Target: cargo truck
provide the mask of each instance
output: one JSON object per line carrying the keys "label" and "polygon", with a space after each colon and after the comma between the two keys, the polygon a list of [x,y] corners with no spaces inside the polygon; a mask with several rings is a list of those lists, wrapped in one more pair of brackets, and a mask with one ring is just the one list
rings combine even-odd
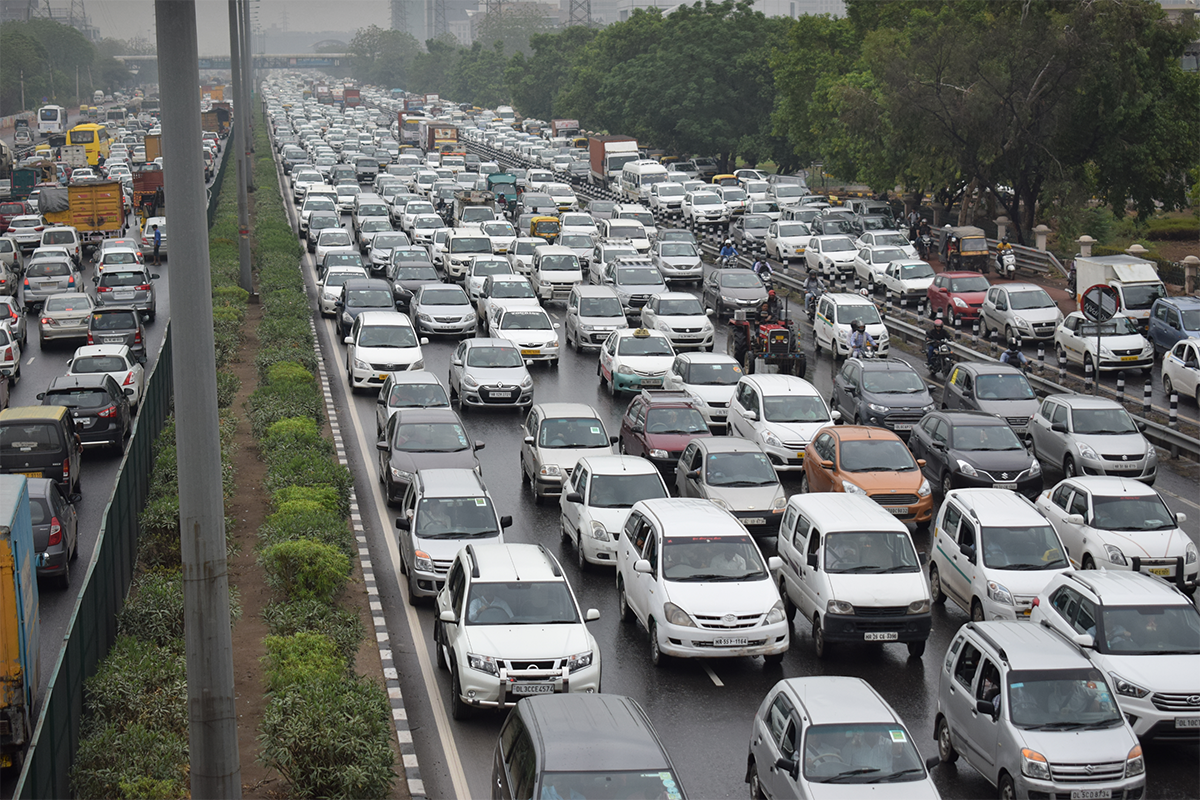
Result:
{"label": "cargo truck", "polygon": [[54,187],[45,187],[39,197],[39,206],[46,221],[53,225],[66,225],[76,229],[85,245],[97,246],[104,238],[118,238],[124,235],[126,223],[123,188],[119,181],[102,180],[68,185],[65,189]]}
{"label": "cargo truck", "polygon": [[574,119],[553,119],[551,122],[551,137],[573,137],[579,134],[580,128],[579,120]]}
{"label": "cargo truck", "polygon": [[1120,297],[1120,313],[1132,319],[1143,334],[1147,332],[1151,307],[1157,299],[1166,296],[1166,289],[1157,272],[1156,266],[1153,262],[1130,255],[1112,255],[1108,256],[1077,256],[1074,261],[1076,272],[1076,305],[1086,289],[1098,284],[1107,284],[1116,289]]}
{"label": "cargo truck", "polygon": [[622,135],[592,136],[589,141],[590,170],[590,183],[606,187],[614,186],[625,164],[637,160],[639,156],[636,140],[632,137]]}
{"label": "cargo truck", "polygon": [[34,712],[39,675],[39,598],[36,577],[37,555],[34,548],[27,479],[20,475],[0,475],[0,768],[20,767],[32,735],[35,722]]}
{"label": "cargo truck", "polygon": [[458,131],[456,126],[449,122],[429,120],[420,122],[419,145],[427,152],[443,152],[456,150],[458,146]]}
{"label": "cargo truck", "polygon": [[161,148],[161,134],[147,134],[144,139],[144,144],[147,162],[152,162],[163,155]]}
{"label": "cargo truck", "polygon": [[344,88],[344,104],[346,108],[352,108],[361,105],[361,90],[354,88]]}

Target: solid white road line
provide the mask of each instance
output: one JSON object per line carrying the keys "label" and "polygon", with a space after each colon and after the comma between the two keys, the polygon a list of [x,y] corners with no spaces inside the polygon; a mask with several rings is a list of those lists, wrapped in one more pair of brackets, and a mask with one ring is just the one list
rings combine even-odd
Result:
{"label": "solid white road line", "polygon": [[718,687],[724,687],[723,683],[707,663],[702,662],[705,670],[713,682]]}

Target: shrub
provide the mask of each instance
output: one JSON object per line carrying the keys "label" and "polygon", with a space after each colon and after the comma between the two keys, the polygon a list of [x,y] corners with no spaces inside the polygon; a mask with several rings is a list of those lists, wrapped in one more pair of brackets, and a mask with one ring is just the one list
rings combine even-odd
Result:
{"label": "shrub", "polygon": [[70,780],[74,796],[98,798],[187,798],[189,794],[189,760],[187,739],[184,735],[136,723],[128,726],[113,724],[103,726],[80,740],[71,772]]}
{"label": "shrub", "polygon": [[310,418],[297,417],[278,420],[270,425],[259,443],[259,449],[269,463],[274,463],[288,458],[298,453],[304,453],[312,457],[324,456],[327,460],[333,455],[333,448],[331,442],[323,437],[320,429],[315,421]]}
{"label": "shrub", "polygon": [[218,407],[222,409],[228,408],[232,406],[237,394],[241,388],[241,380],[235,375],[226,371],[218,370],[216,374],[217,396]]}
{"label": "shrub", "polygon": [[340,512],[340,500],[336,488],[329,486],[287,486],[276,492],[273,497],[273,504],[278,509],[282,509],[285,503],[295,500],[303,500],[316,503],[326,510]]}
{"label": "shrub", "polygon": [[261,761],[281,774],[290,784],[289,794],[298,797],[382,797],[389,794],[395,778],[387,695],[381,688],[358,676],[336,681],[312,680],[288,687],[272,697],[265,711],[259,737]]}
{"label": "shrub", "polygon": [[354,554],[353,535],[344,515],[336,511],[328,510],[319,503],[314,501],[292,500],[274,513],[268,516],[258,533],[261,547],[266,548],[285,541],[312,540],[329,546],[350,556]]}
{"label": "shrub", "polygon": [[347,468],[328,458],[315,458],[305,453],[299,453],[272,463],[265,482],[265,488],[272,494],[287,486],[310,486],[333,487],[337,493],[339,503],[338,510],[343,516],[349,514],[349,498],[353,483],[352,475]]}
{"label": "shrub", "polygon": [[117,618],[119,632],[123,635],[132,636],[142,641],[168,646],[175,640],[182,639],[184,632],[184,603],[182,577],[179,571],[154,570],[141,573],[135,577],[130,595]]}
{"label": "shrub", "polygon": [[165,646],[124,634],[117,639],[105,660],[100,664],[96,673],[85,682],[85,703],[95,725],[117,724],[123,726],[137,724],[186,736],[189,723],[187,705],[186,660],[181,642],[177,640]]}
{"label": "shrub", "polygon": [[291,417],[307,417],[321,424],[324,420],[324,399],[314,383],[301,384],[290,382],[262,385],[253,392],[249,399],[250,417],[253,435],[257,438],[261,438],[272,424],[279,420]]}
{"label": "shrub", "polygon": [[138,559],[141,568],[179,568],[181,564],[179,521],[179,498],[177,493],[171,494],[163,494],[147,502],[139,517],[140,531],[138,542]]}
{"label": "shrub", "polygon": [[267,383],[272,385],[287,383],[304,385],[313,383],[313,374],[301,365],[295,362],[280,362],[271,366],[268,372]]}
{"label": "shrub", "polygon": [[311,540],[284,541],[264,549],[260,560],[266,573],[267,583],[290,600],[314,599],[331,602],[344,587],[351,568],[350,558],[344,553],[329,545]]}
{"label": "shrub", "polygon": [[336,682],[346,676],[349,662],[341,656],[335,643],[320,633],[302,631],[288,636],[267,636],[264,643],[267,653],[261,660],[264,666],[267,692],[275,693],[292,685],[312,680]]}
{"label": "shrub", "polygon": [[272,365],[281,361],[297,361],[316,375],[317,369],[317,357],[310,343],[289,342],[284,344],[260,347],[255,359],[256,368],[260,381],[264,381]]}
{"label": "shrub", "polygon": [[213,299],[214,307],[225,306],[233,306],[241,308],[240,314],[244,315],[246,306],[249,300],[249,292],[238,286],[227,286],[213,289]]}
{"label": "shrub", "polygon": [[289,636],[304,631],[319,633],[334,642],[343,659],[350,663],[355,656],[366,634],[365,628],[360,618],[354,611],[340,608],[315,600],[298,600],[293,602],[271,602],[263,609],[262,616],[271,633],[276,636]]}

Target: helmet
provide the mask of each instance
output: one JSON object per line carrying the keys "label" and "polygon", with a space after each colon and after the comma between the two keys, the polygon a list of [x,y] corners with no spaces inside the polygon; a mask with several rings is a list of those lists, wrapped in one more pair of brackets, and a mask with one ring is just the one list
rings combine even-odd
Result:
{"label": "helmet", "polygon": [[728,238],[724,241],[724,244],[729,245],[733,244],[732,243],[732,239]]}
{"label": "helmet", "polygon": [[769,290],[768,292],[768,296],[769,298],[773,298],[777,295],[776,294],[774,290]]}
{"label": "helmet", "polygon": [[940,328],[944,327],[944,323],[942,319],[938,318],[933,323],[935,328]]}
{"label": "helmet", "polygon": [[856,331],[860,331],[865,329],[865,325],[861,319],[855,319],[852,323],[852,329]]}
{"label": "helmet", "polygon": [[859,290],[859,294],[863,297],[869,297],[869,293],[867,289],[863,288]]}

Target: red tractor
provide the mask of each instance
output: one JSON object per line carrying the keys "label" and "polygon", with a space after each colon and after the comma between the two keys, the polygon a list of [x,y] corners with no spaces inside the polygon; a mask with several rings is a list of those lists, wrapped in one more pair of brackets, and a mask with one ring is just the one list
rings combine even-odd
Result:
{"label": "red tractor", "polygon": [[755,319],[750,319],[746,312],[739,310],[730,322],[730,331],[727,341],[727,353],[735,358],[748,375],[757,372],[788,374],[802,377],[806,374],[807,363],[806,354],[800,349],[793,323],[777,313],[765,303]]}

